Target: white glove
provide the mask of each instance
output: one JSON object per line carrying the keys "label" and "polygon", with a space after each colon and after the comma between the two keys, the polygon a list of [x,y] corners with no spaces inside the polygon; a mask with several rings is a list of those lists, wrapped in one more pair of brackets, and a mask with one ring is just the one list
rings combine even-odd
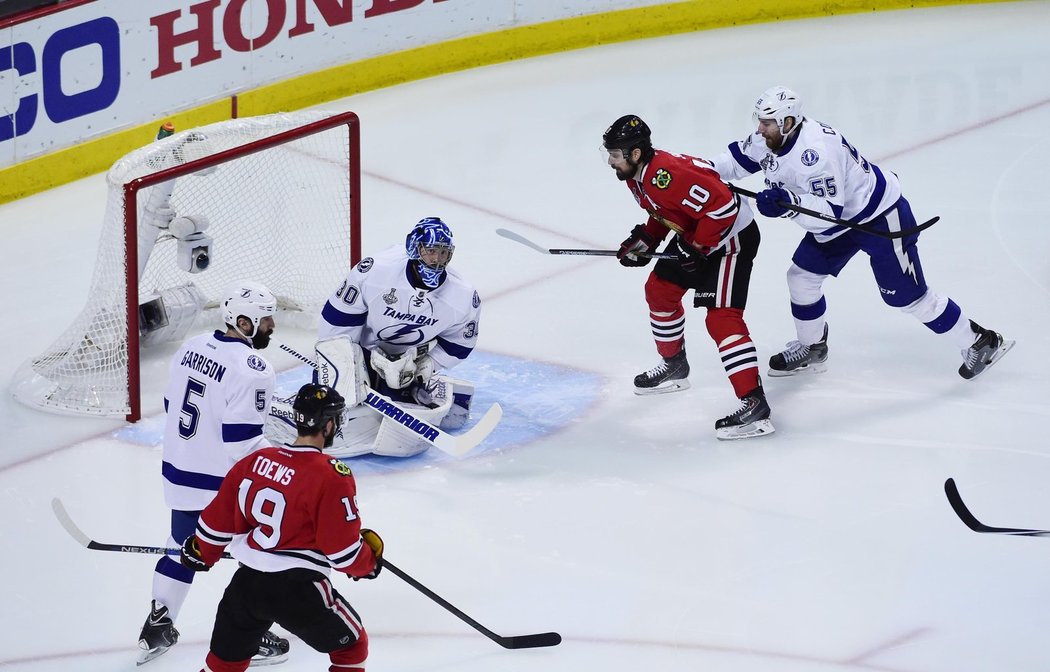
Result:
{"label": "white glove", "polygon": [[397,355],[389,355],[381,349],[377,348],[371,351],[371,366],[383,379],[389,388],[399,390],[409,385],[414,379],[416,372],[415,362],[411,355],[414,351],[407,351]]}
{"label": "white glove", "polygon": [[425,386],[433,377],[436,371],[436,364],[433,359],[429,354],[424,354],[415,361],[415,379]]}

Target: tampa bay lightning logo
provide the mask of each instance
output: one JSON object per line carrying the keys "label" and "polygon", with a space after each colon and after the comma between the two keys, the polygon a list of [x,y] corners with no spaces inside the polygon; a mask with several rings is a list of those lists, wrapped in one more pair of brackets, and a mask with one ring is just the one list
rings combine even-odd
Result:
{"label": "tampa bay lightning logo", "polygon": [[418,345],[424,341],[424,335],[422,330],[419,325],[402,323],[386,327],[380,330],[376,335],[378,339],[384,342],[397,345]]}
{"label": "tampa bay lightning logo", "polygon": [[819,160],[819,154],[815,150],[811,149],[806,149],[801,156],[801,161],[804,165],[808,166],[812,166],[816,164]]}
{"label": "tampa bay lightning logo", "polygon": [[263,371],[267,368],[266,362],[257,355],[253,354],[248,357],[247,361],[247,365],[251,368],[258,371]]}
{"label": "tampa bay lightning logo", "polygon": [[759,162],[763,170],[767,172],[774,172],[779,169],[779,164],[773,154],[769,153]]}
{"label": "tampa bay lightning logo", "polygon": [[358,272],[363,273],[367,273],[372,267],[374,263],[374,259],[371,257],[367,257],[360,262],[357,266]]}

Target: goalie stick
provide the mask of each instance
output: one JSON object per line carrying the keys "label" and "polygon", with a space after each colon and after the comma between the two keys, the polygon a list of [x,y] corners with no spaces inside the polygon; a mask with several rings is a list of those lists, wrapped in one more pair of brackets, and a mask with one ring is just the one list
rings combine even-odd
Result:
{"label": "goalie stick", "polygon": [[[938,215],[916,227],[901,231],[886,232],[875,230],[863,225],[836,218],[830,215],[792,204],[778,201],[777,204],[790,210],[826,221],[832,224],[838,225],[872,235],[888,239],[897,239],[916,234],[932,226],[940,219]],[[758,197],[756,193],[732,184],[728,184],[730,190],[734,193],[754,199]]]}
{"label": "goalie stick", "polygon": [[[366,393],[366,399],[362,402],[374,411],[402,424],[416,432],[419,437],[445,453],[457,458],[465,455],[482,442],[496,427],[502,416],[502,408],[498,403],[494,403],[471,429],[462,434],[456,435],[448,434],[438,427],[418,419],[391,399],[369,387]],[[317,363],[284,343],[277,343],[278,347],[312,367],[317,368]]]}
{"label": "goalie stick", "polygon": [[[618,250],[579,249],[575,248],[545,248],[519,234],[499,227],[495,232],[502,237],[522,244],[543,254],[558,255],[591,256],[617,256]],[[635,253],[635,256],[661,259],[678,257],[675,253],[659,252],[650,253]]]}
{"label": "goalie stick", "polygon": [[1050,536],[1050,531],[1030,529],[993,527],[982,524],[968,509],[963,501],[953,478],[948,478],[945,482],[944,487],[947,498],[954,511],[964,524],[973,531],[981,533],[1001,534],[1015,536],[1030,536],[1034,537],[1045,536]]}
{"label": "goalie stick", "polygon": [[[384,558],[382,562],[384,567],[414,588],[502,647],[510,649],[537,648],[555,646],[561,642],[561,636],[556,632],[552,632],[515,636],[501,636],[485,627],[399,568]],[[110,551],[132,553],[168,555],[176,556],[180,555],[180,549],[163,547],[104,543],[93,540],[72,521],[61,500],[57,497],[52,499],[52,509],[60,524],[73,539],[90,550]],[[233,557],[227,552],[223,552],[222,557],[228,559]]]}

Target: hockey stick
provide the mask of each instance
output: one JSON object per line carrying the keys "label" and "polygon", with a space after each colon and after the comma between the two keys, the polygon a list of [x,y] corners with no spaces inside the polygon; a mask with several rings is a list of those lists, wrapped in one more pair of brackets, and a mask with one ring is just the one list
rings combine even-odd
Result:
{"label": "hockey stick", "polygon": [[[73,522],[60,499],[56,497],[51,500],[52,509],[60,524],[78,543],[91,550],[108,551],[131,553],[169,555],[180,556],[180,549],[166,547],[103,543],[94,540],[89,537]],[[227,558],[233,557],[228,553],[224,553],[222,557]]]}
{"label": "hockey stick", "polygon": [[1050,536],[1050,531],[1029,529],[992,527],[980,523],[968,509],[962,500],[956,484],[952,478],[948,478],[945,482],[944,487],[949,503],[957,515],[967,527],[976,532],[981,533],[1002,534],[1016,536]]}
{"label": "hockey stick", "polygon": [[[371,388],[366,388],[366,397],[363,403],[373,410],[412,430],[422,439],[442,451],[457,458],[465,455],[478,445],[495,429],[502,417],[502,408],[498,403],[494,403],[471,429],[459,435],[451,435],[436,427],[417,418],[394,401]],[[307,364],[316,369],[317,363],[283,343],[277,343],[278,347]]]}
{"label": "hockey stick", "polygon": [[[383,565],[404,581],[486,636],[505,648],[511,649],[544,647],[555,646],[561,642],[561,636],[555,632],[505,637],[492,632],[384,558]],[[93,540],[73,522],[60,499],[52,498],[53,512],[61,525],[77,542],[91,550],[178,556],[181,549],[162,547],[104,543]],[[229,559],[233,557],[225,551],[221,557]]]}
{"label": "hockey stick", "polygon": [[[922,224],[908,230],[892,232],[885,232],[871,229],[863,225],[836,218],[830,215],[792,204],[778,201],[777,204],[790,210],[823,220],[827,222],[887,239],[897,239],[916,234],[932,226],[940,219],[938,215]],[[731,191],[737,194],[749,197],[753,199],[757,197],[756,193],[732,184],[728,184]]]}
{"label": "hockey stick", "polygon": [[488,629],[394,565],[389,560],[383,559],[384,567],[476,630],[501,646],[508,649],[536,648],[556,646],[562,639],[559,633],[552,632],[515,636],[501,636]]}
{"label": "hockey stick", "polygon": [[[576,248],[545,248],[526,238],[514,232],[499,227],[495,232],[502,237],[522,244],[543,254],[558,255],[591,256],[616,256],[619,252],[615,250],[580,249]],[[651,253],[635,253],[638,257],[658,258],[676,258],[677,254],[664,252],[653,252]]]}

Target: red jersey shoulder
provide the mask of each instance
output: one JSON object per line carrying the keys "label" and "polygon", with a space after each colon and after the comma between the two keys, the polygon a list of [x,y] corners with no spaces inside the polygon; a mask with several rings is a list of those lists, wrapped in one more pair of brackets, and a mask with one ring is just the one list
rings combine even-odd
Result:
{"label": "red jersey shoulder", "polygon": [[694,183],[705,187],[721,182],[719,175],[707,161],[696,157],[657,150],[646,172],[645,179],[648,193],[687,191]]}

